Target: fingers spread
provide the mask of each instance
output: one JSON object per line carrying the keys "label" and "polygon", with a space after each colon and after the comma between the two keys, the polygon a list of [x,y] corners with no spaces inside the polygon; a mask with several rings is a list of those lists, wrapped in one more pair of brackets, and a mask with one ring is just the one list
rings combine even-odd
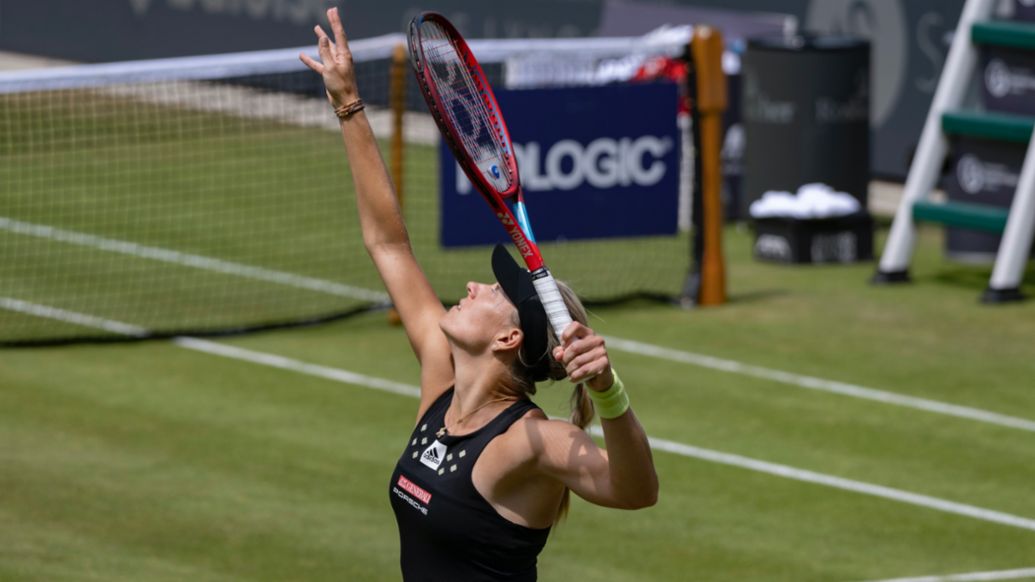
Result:
{"label": "fingers spread", "polygon": [[320,59],[323,63],[329,65],[333,64],[333,58],[327,37],[325,36],[319,37],[317,46]]}
{"label": "fingers spread", "polygon": [[334,43],[322,28],[318,25],[314,26],[314,31],[318,38],[319,44],[322,45],[326,42],[326,43],[332,52],[336,49]]}
{"label": "fingers spread", "polygon": [[318,62],[313,59],[308,55],[304,53],[300,53],[299,56],[300,60],[312,70],[317,73],[322,75],[324,68],[322,64]]}
{"label": "fingers spread", "polygon": [[338,48],[343,50],[347,50],[347,41],[343,26],[341,22],[339,13],[337,8],[328,9],[328,16]]}

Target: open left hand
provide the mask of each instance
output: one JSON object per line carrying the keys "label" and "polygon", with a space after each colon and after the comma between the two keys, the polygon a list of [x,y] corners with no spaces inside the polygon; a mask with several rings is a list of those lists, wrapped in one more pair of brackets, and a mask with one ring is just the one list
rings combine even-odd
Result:
{"label": "open left hand", "polygon": [[564,364],[570,380],[574,383],[585,382],[590,389],[601,391],[608,389],[614,382],[609,359],[603,337],[596,335],[592,329],[578,322],[573,322],[564,331],[561,338],[563,346],[556,347],[553,352],[553,357]]}
{"label": "open left hand", "polygon": [[313,28],[318,40],[318,51],[322,62],[318,62],[302,52],[299,56],[302,62],[315,72],[322,75],[326,88],[328,98],[333,107],[337,108],[350,103],[359,98],[351,54],[337,8],[333,8],[326,11],[335,40],[333,42],[318,24]]}

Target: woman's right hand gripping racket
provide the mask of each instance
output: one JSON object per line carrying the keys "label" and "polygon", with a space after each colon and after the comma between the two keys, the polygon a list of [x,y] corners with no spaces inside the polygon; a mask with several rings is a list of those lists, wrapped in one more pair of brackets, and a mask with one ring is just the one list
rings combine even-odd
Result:
{"label": "woman's right hand gripping racket", "polygon": [[481,193],[515,244],[531,274],[537,292],[558,339],[572,321],[556,283],[545,265],[533,235],[525,207],[516,160],[505,123],[491,87],[482,69],[458,31],[441,14],[426,12],[411,20],[409,31],[409,51],[419,85],[433,117],[461,167],[477,190]]}

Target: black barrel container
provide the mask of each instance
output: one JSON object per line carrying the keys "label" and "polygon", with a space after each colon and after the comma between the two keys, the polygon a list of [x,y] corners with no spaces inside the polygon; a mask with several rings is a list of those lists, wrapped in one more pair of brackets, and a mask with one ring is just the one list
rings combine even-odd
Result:
{"label": "black barrel container", "polygon": [[805,183],[822,182],[854,196],[866,207],[870,173],[870,51],[868,41],[850,37],[795,35],[757,38],[748,41],[742,64],[742,110],[745,138],[742,215],[747,216],[747,207],[767,190],[795,190]]}
{"label": "black barrel container", "polygon": [[1035,22],[1035,0],[1014,0],[1014,12],[1013,19],[1023,21]]}

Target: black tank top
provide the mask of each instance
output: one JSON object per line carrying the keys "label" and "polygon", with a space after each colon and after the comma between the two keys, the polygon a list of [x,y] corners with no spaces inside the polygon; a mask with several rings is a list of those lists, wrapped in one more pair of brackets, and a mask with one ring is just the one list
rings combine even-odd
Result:
{"label": "black tank top", "polygon": [[476,490],[472,480],[472,468],[486,446],[536,405],[527,399],[517,401],[482,428],[468,435],[436,437],[436,432],[443,427],[445,414],[455,393],[451,388],[435,401],[417,424],[391,478],[389,494],[400,532],[402,573],[405,581],[535,581],[537,556],[545,545],[550,529],[531,529],[506,520]]}

